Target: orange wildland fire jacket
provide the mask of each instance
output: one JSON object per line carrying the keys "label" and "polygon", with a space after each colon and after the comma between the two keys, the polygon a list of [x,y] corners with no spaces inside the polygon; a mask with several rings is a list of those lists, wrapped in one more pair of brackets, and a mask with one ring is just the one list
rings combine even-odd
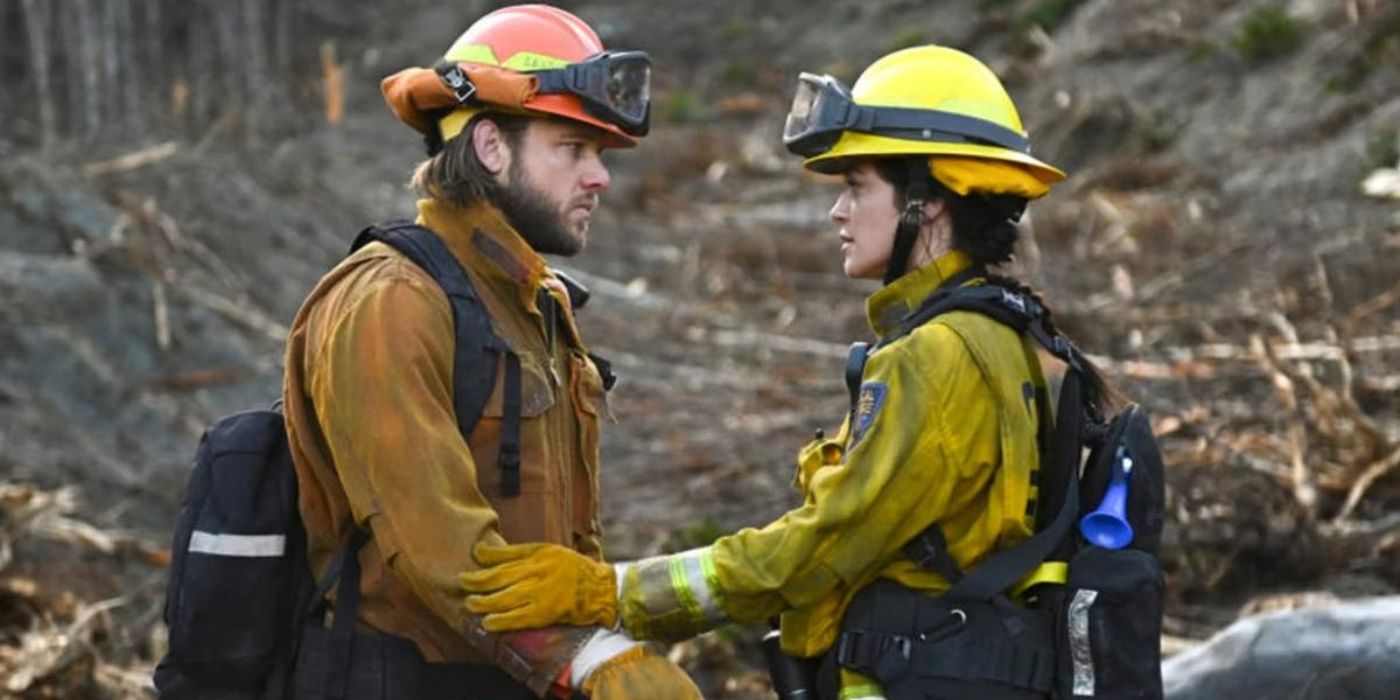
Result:
{"label": "orange wildland fire jacket", "polygon": [[[602,379],[579,338],[564,288],[519,234],[491,207],[461,210],[433,200],[419,201],[419,223],[439,234],[466,271],[498,333],[520,357],[522,382],[521,493],[509,499],[501,494],[497,454],[501,434],[503,368],[498,368],[496,386],[468,440],[460,434],[453,408],[454,323],[450,303],[432,277],[384,243],[372,243],[347,258],[320,281],[298,313],[290,332],[285,365],[284,411],[300,489],[300,512],[307,532],[311,570],[322,577],[345,540],[351,520],[373,536],[359,554],[363,579],[358,620],[360,627],[413,640],[429,662],[494,663],[542,693],[594,631],[575,627],[500,634],[482,631],[479,617],[466,612],[457,574],[477,567],[470,553],[477,542],[546,542],[567,546],[595,558],[602,558],[598,512],[598,423],[607,410]],[[541,289],[553,296],[560,321],[554,325],[538,307]]]}

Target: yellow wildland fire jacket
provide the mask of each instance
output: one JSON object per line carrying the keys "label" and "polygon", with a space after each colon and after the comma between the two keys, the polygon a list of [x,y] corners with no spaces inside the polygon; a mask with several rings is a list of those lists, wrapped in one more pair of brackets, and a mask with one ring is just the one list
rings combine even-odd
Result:
{"label": "yellow wildland fire jacket", "polygon": [[[935,594],[947,590],[950,582],[907,559],[900,548],[936,521],[940,524],[958,568],[969,571],[990,554],[1028,538],[1034,530],[1034,473],[1038,467],[1036,390],[1045,390],[1044,377],[1029,340],[990,318],[969,311],[946,313],[873,352],[868,358],[855,409],[835,438],[812,442],[800,451],[797,481],[805,496],[803,505],[761,528],[746,529],[698,550],[619,565],[620,613],[626,629],[637,638],[683,638],[730,620],[752,623],[782,613],[782,648],[795,657],[820,655],[834,643],[847,605],[858,590],[880,577]],[[866,303],[871,326],[880,338],[893,333],[898,323],[949,278],[971,267],[971,260],[957,250],[877,291]]]}

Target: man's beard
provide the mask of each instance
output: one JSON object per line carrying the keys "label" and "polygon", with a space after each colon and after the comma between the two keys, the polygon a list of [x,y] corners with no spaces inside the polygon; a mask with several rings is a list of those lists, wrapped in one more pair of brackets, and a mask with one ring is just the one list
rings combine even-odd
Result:
{"label": "man's beard", "polygon": [[583,249],[583,237],[574,235],[565,224],[562,215],[545,194],[534,187],[517,161],[510,164],[508,185],[496,188],[495,203],[512,226],[537,253],[571,257]]}

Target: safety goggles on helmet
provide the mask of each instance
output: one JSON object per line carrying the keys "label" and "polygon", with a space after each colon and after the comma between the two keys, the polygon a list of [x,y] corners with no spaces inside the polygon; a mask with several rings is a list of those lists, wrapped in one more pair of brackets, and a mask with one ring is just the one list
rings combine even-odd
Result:
{"label": "safety goggles on helmet", "polygon": [[786,120],[783,139],[788,150],[799,156],[814,157],[831,149],[846,130],[896,138],[940,142],[991,145],[1029,154],[1029,141],[1024,135],[986,120],[938,110],[857,105],[846,86],[832,76],[800,73],[797,92]]}
{"label": "safety goggles on helmet", "polygon": [[580,98],[585,111],[597,118],[615,125],[631,136],[645,136],[649,130],[651,62],[648,55],[641,51],[605,52],[593,56],[584,61],[560,68],[528,73],[539,80],[539,92],[573,94]]}
{"label": "safety goggles on helmet", "polygon": [[644,51],[601,52],[584,61],[559,68],[522,72],[467,63],[438,62],[435,70],[446,90],[452,93],[448,99],[459,105],[486,103],[511,108],[525,109],[537,94],[564,94],[577,96],[585,112],[601,121],[615,126],[630,136],[645,136],[649,130],[650,98],[650,58]]}

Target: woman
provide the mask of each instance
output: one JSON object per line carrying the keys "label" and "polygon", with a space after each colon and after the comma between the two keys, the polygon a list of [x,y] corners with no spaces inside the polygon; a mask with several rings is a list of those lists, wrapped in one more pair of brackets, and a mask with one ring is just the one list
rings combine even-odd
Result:
{"label": "woman", "polygon": [[[794,657],[829,657],[853,598],[874,582],[936,596],[989,555],[1026,539],[1035,531],[1037,437],[1044,408],[1045,379],[1027,338],[978,312],[954,311],[912,328],[900,325],[936,290],[991,282],[1025,289],[984,269],[1010,260],[1018,232],[1015,225],[1028,201],[1044,195],[1065,174],[1032,156],[1015,107],[997,78],[975,58],[947,47],[923,46],[892,53],[871,65],[849,91],[832,77],[804,74],[785,129],[785,141],[811,171],[842,175],[844,184],[832,210],[848,277],[882,279],[886,285],[866,301],[869,322],[882,341],[870,352],[855,387],[852,412],[835,438],[813,442],[799,453],[799,480],[805,503],[761,529],[746,529],[698,550],[607,567],[550,544],[477,549],[477,559],[489,569],[462,576],[470,610],[485,614],[488,629],[619,622],[635,638],[672,640],[693,635],[727,621],[754,622],[782,614],[782,649]],[[997,682],[986,693],[974,678],[944,684],[919,697],[1044,697],[1043,692]],[[839,698],[884,698],[879,682],[841,663]],[[904,551],[927,530],[947,540],[941,554],[916,564]]]}

